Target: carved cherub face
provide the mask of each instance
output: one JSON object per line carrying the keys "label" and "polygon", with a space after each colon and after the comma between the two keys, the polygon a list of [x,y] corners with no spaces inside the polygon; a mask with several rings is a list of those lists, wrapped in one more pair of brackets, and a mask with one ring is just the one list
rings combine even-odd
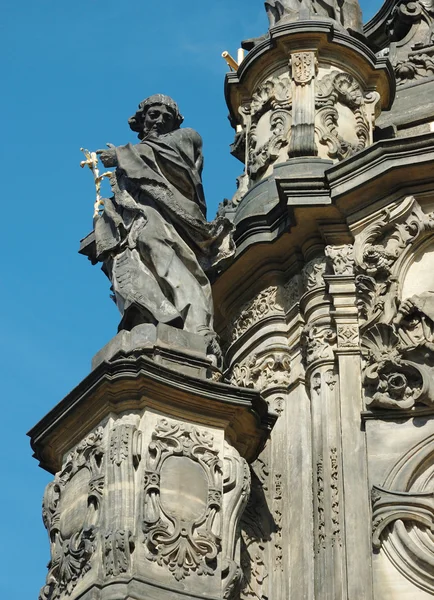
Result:
{"label": "carved cherub face", "polygon": [[171,132],[176,128],[175,117],[174,113],[168,107],[163,104],[156,104],[151,106],[150,106],[145,115],[143,126],[145,135],[149,133],[155,133],[158,135],[162,135]]}

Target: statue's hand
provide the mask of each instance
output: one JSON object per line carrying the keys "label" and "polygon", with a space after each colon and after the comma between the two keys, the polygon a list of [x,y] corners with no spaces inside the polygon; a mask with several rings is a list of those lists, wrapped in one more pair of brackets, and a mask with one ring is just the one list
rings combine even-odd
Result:
{"label": "statue's hand", "polygon": [[113,144],[107,143],[108,149],[101,149],[96,151],[96,153],[105,167],[113,167],[117,166],[116,148]]}

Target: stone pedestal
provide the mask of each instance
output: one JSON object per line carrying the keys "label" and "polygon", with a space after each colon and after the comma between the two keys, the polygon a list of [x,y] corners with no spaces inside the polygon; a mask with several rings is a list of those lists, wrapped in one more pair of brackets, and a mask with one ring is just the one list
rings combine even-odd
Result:
{"label": "stone pedestal", "polygon": [[44,495],[43,514],[51,545],[51,558],[46,584],[41,592],[41,599],[121,600],[144,598],[227,598],[238,589],[241,579],[238,523],[249,497],[250,473],[247,461],[252,461],[263,445],[273,420],[259,394],[179,373],[143,356],[124,358],[118,357],[102,363],[30,432],[35,455],[43,467],[56,474]]}

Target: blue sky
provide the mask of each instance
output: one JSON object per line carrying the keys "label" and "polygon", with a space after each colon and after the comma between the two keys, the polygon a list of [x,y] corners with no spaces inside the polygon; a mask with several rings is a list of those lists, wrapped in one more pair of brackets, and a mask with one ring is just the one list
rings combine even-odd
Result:
{"label": "blue sky", "polygon": [[[42,0],[4,0],[0,28],[1,81],[2,185],[3,238],[0,324],[3,425],[2,531],[0,597],[10,600],[36,599],[45,579],[49,548],[41,517],[41,502],[45,484],[52,478],[33,461],[26,432],[89,372],[91,358],[116,332],[119,316],[109,296],[109,283],[97,267],[92,267],[87,259],[77,254],[79,240],[91,230],[94,194],[91,172],[80,170],[80,145],[96,150],[108,142],[123,144],[135,139],[126,122],[140,100],[158,91],[175,97],[185,117],[184,125],[195,128],[203,136],[205,161],[204,182],[209,218],[214,216],[218,203],[235,192],[235,179],[243,167],[228,152],[234,134],[228,122],[223,93],[225,65],[220,53],[227,49],[235,56],[240,40],[265,33],[267,22],[262,0],[175,1],[147,2],[143,0],[77,0],[69,2]],[[380,3],[362,3],[365,22],[379,9]]]}

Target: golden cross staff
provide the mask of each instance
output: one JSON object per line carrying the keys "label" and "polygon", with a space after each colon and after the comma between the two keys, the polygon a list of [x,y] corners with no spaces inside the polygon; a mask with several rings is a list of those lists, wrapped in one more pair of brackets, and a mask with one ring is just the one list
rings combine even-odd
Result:
{"label": "golden cross staff", "polygon": [[114,172],[110,171],[100,174],[98,166],[98,157],[96,153],[80,147],[80,151],[84,153],[86,160],[80,162],[80,167],[83,168],[87,165],[93,173],[96,191],[96,200],[94,206],[94,212],[93,217],[100,215],[104,207],[104,202],[101,196],[101,184],[104,178],[110,177]]}

